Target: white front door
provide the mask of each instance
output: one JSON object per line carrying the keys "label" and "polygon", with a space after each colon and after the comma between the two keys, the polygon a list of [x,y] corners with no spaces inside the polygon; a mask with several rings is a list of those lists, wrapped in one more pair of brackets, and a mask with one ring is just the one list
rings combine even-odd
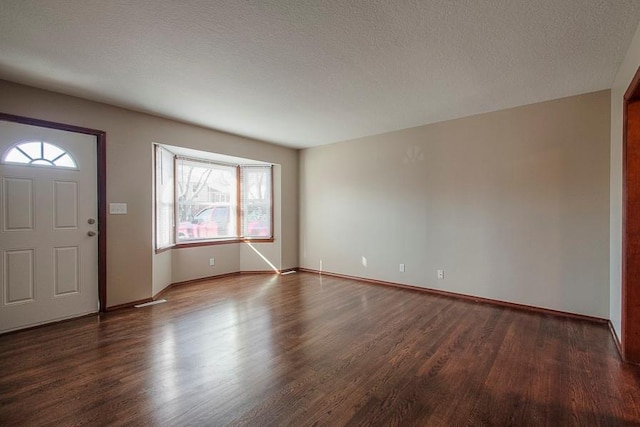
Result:
{"label": "white front door", "polygon": [[98,298],[97,145],[95,136],[3,121],[0,121],[0,280],[1,286],[0,333],[59,320],[97,312],[99,308]]}

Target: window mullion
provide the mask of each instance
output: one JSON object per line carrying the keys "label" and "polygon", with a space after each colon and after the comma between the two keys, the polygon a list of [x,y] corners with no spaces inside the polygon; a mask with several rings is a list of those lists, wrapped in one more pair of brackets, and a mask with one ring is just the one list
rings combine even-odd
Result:
{"label": "window mullion", "polygon": [[173,184],[173,201],[174,205],[173,210],[173,238],[174,244],[178,243],[178,214],[179,210],[178,199],[178,185],[177,166],[178,156],[173,155],[173,177],[174,175]]}
{"label": "window mullion", "polygon": [[270,195],[270,237],[273,238],[274,234],[274,180],[273,165],[269,165],[270,185],[270,189],[269,187]]}
{"label": "window mullion", "polygon": [[240,165],[236,165],[236,183],[237,187],[236,196],[236,202],[237,204],[236,211],[237,237],[244,237],[243,222],[243,217],[244,215],[242,201],[242,189],[243,187],[241,183],[242,176],[241,169]]}

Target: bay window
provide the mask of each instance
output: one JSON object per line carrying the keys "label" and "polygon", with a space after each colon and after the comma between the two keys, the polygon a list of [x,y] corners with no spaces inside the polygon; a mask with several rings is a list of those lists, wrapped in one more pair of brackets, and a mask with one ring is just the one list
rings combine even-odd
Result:
{"label": "bay window", "polygon": [[155,151],[156,175],[156,249],[199,243],[232,242],[246,239],[257,240],[271,240],[273,236],[273,227],[272,222],[273,210],[272,165],[248,161],[244,164],[240,163],[235,164],[210,159],[213,155],[204,152],[202,158],[174,154],[165,147],[157,145]]}

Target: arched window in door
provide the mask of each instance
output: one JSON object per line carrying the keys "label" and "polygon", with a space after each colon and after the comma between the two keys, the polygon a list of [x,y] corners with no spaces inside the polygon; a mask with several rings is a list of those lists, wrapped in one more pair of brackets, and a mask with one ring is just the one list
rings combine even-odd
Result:
{"label": "arched window in door", "polygon": [[17,164],[56,167],[71,169],[77,169],[77,165],[71,154],[56,145],[42,141],[31,141],[17,144],[8,149],[4,154],[2,158],[2,163],[11,164]]}

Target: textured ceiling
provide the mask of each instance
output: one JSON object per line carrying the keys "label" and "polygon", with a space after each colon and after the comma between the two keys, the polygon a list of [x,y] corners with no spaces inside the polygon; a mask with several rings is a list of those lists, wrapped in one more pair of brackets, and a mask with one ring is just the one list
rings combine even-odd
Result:
{"label": "textured ceiling", "polygon": [[100,101],[294,147],[308,147],[577,94],[610,88],[640,18],[640,0],[360,0],[342,1],[244,0],[217,1],[205,0],[0,0],[0,78]]}

